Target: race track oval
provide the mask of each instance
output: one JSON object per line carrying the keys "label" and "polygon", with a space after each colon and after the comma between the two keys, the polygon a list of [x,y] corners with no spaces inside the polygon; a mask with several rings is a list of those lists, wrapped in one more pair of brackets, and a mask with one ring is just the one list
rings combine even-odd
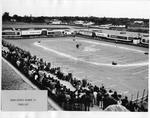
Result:
{"label": "race track oval", "polygon": [[[88,64],[92,64],[97,66],[101,66],[114,67],[136,67],[147,66],[149,63],[145,61],[141,62],[131,63],[125,64],[121,64],[113,65],[110,63],[102,63],[90,61],[87,61],[81,58],[78,58],[66,53],[53,49],[52,48],[41,45],[41,43],[39,42],[34,42],[34,45],[39,47],[43,49],[54,53],[62,57],[63,57],[74,60],[75,61],[80,61]],[[91,44],[100,45],[112,47],[115,47],[115,45],[108,44],[104,43],[100,43],[92,41],[80,40],[80,42],[90,43]],[[133,51],[137,53],[141,53],[144,54],[144,51],[136,49],[129,48],[120,46],[116,47],[119,48],[123,50]]]}

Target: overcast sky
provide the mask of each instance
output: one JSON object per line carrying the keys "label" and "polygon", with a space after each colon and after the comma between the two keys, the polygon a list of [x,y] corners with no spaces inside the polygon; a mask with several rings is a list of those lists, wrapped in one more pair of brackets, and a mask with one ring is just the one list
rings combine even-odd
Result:
{"label": "overcast sky", "polygon": [[150,1],[148,0],[2,0],[2,12],[9,12],[11,16],[12,15],[15,14],[23,16],[32,14],[32,16],[85,16],[110,17],[121,17],[140,18],[150,18]]}

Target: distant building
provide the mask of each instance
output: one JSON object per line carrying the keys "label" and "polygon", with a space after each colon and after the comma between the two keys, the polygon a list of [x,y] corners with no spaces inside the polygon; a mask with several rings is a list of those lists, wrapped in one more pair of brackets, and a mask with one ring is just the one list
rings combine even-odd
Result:
{"label": "distant building", "polygon": [[45,23],[49,24],[51,21],[52,20],[46,19],[44,19]]}
{"label": "distant building", "polygon": [[74,24],[81,25],[85,24],[84,23],[84,21],[80,20],[78,21],[74,21]]}
{"label": "distant building", "polygon": [[61,24],[67,25],[69,23],[67,22],[61,22]]}
{"label": "distant building", "polygon": [[126,30],[126,25],[113,25],[109,26],[109,29],[114,30],[118,30],[122,31]]}
{"label": "distant building", "polygon": [[144,24],[144,21],[134,21],[134,24]]}
{"label": "distant building", "polygon": [[105,29],[109,29],[111,25],[112,27],[112,24],[106,24],[104,25],[100,25],[99,28]]}
{"label": "distant building", "polygon": [[62,24],[62,21],[57,19],[54,19],[50,21],[52,25],[53,24]]}
{"label": "distant building", "polygon": [[101,26],[97,25],[92,25],[91,27],[95,28],[99,28]]}
{"label": "distant building", "polygon": [[94,22],[87,22],[83,23],[83,26],[89,26],[94,25]]}
{"label": "distant building", "polygon": [[110,28],[125,28],[127,26],[125,25],[111,25]]}

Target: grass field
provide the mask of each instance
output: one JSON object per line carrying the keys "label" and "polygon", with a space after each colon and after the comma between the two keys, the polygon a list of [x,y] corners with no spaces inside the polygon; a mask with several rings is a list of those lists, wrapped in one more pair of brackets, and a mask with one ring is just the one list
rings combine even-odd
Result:
{"label": "grass field", "polygon": [[[55,38],[33,39],[10,40],[9,42],[26,50],[31,52],[32,55],[36,55],[40,58],[42,58],[46,61],[52,62],[52,66],[60,66],[63,72],[72,72],[74,76],[80,79],[87,79],[93,84],[100,86],[104,84],[106,88],[110,88],[124,94],[130,97],[132,93],[135,99],[137,91],[141,92],[140,93],[141,97],[143,89],[148,90],[148,55],[144,55],[145,50],[147,53],[148,49],[140,47],[136,47],[127,45],[119,44],[115,45],[114,43],[109,43],[98,41],[93,41],[89,39],[81,38],[77,37],[75,42],[72,37],[65,38]],[[117,61],[118,65],[114,66],[110,63],[113,61]],[[77,50],[76,45],[78,43],[82,45]],[[41,43],[37,43],[40,39]]]}

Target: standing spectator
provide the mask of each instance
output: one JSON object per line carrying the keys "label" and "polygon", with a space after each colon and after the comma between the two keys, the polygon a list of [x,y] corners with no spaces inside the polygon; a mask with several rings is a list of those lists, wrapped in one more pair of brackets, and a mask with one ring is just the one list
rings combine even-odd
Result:
{"label": "standing spectator", "polygon": [[128,97],[126,95],[124,99],[122,99],[122,105],[126,107],[127,107],[128,101]]}
{"label": "standing spectator", "polygon": [[128,103],[126,108],[131,111],[134,112],[135,111],[134,106],[132,101],[131,101]]}
{"label": "standing spectator", "polygon": [[114,99],[118,101],[119,99],[116,91],[113,92],[115,93],[111,95]]}
{"label": "standing spectator", "polygon": [[97,103],[97,91],[95,91],[93,92],[94,98],[94,105],[98,104]]}
{"label": "standing spectator", "polygon": [[90,104],[91,100],[90,102],[90,96],[88,90],[84,96],[84,101],[85,111],[89,111],[90,109]]}
{"label": "standing spectator", "polygon": [[103,97],[101,92],[99,91],[97,94],[97,105],[101,108],[103,108],[103,98],[101,97]]}
{"label": "standing spectator", "polygon": [[90,98],[90,106],[93,107],[94,103],[94,95],[92,89],[89,94]]}

